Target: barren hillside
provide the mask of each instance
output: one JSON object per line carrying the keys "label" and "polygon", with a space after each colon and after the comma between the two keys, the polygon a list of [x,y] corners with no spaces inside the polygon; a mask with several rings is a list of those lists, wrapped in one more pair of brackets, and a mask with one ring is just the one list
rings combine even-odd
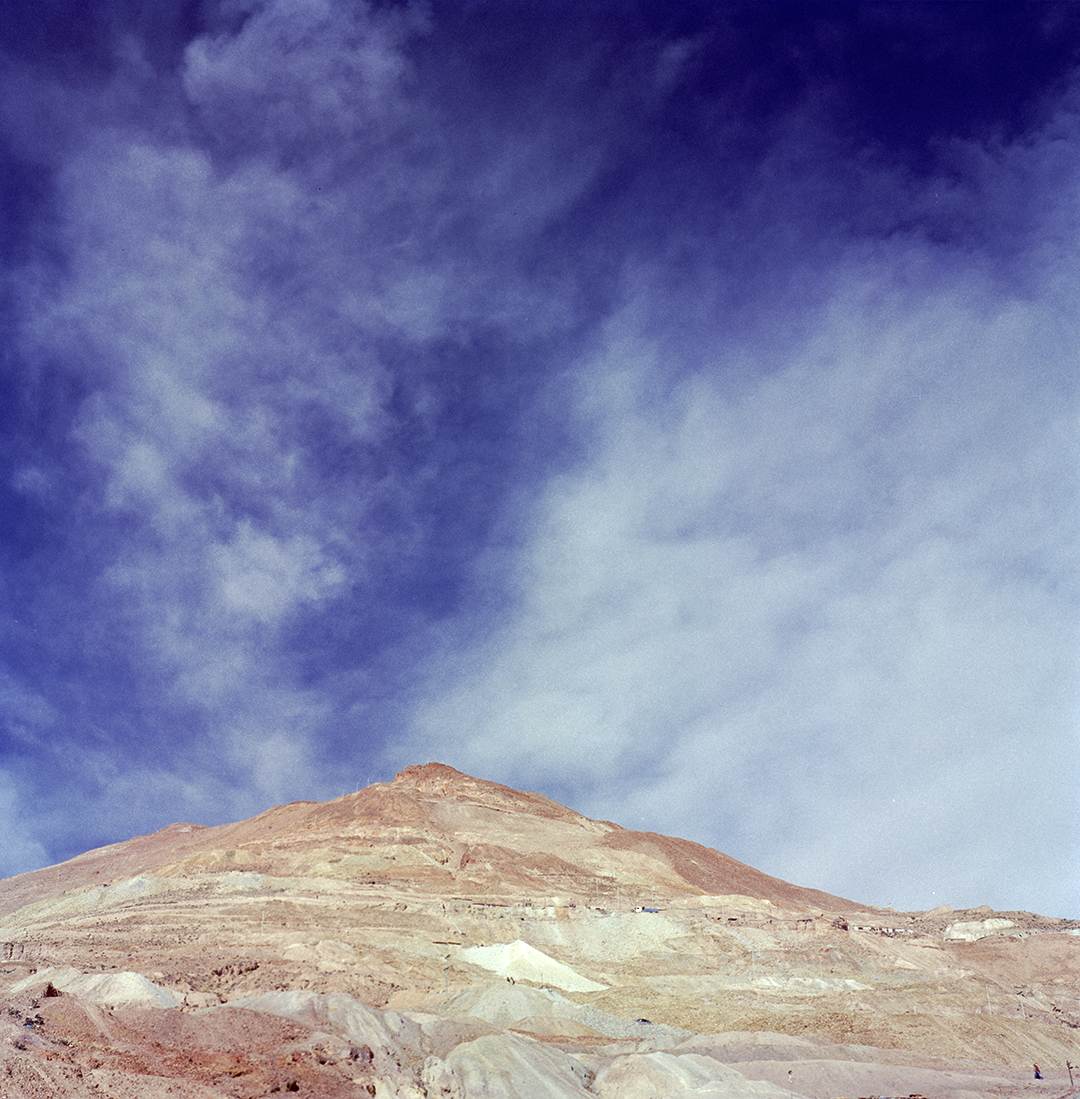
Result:
{"label": "barren hillside", "polygon": [[428,764],[333,802],[284,805],[244,822],[211,828],[180,824],[0,883],[6,1034],[0,1046],[0,1094],[7,1095],[260,1097],[281,1092],[331,1096],[671,1096],[1066,1095],[1069,1063],[1080,1061],[1080,924],[1021,913],[884,911],[783,882],[694,843],[593,821],[542,797]]}

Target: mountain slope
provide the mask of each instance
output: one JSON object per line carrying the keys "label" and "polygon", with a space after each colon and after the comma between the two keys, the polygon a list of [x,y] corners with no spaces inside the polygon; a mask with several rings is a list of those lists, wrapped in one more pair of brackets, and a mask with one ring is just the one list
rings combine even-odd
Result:
{"label": "mountain slope", "polygon": [[213,827],[175,823],[156,833],[93,850],[57,866],[24,874],[0,884],[0,916],[62,891],[106,885],[112,880],[150,873],[169,877],[224,867],[286,875],[321,863],[324,874],[392,879],[435,890],[521,896],[538,890],[544,899],[599,899],[620,890],[635,891],[652,900],[677,894],[738,894],[786,905],[844,912],[866,906],[779,880],[691,841],[624,829],[613,823],[592,820],[542,796],[468,776],[444,764],[431,763],[404,769],[395,779],[325,803],[298,802],[274,808],[246,821]]}
{"label": "mountain slope", "polygon": [[[283,805],[245,821],[211,828],[182,823],[0,883],[0,1092],[9,1097],[256,1099],[292,1091],[317,1097],[626,1099],[635,1095],[729,1099],[835,1095],[932,1095],[958,1099],[1010,1094],[1062,1097],[1080,1033],[1080,923],[985,909],[903,914],[864,906],[781,881],[698,844],[589,819],[548,799],[428,764],[332,802]],[[1037,1060],[1045,1080],[1030,1080]]]}

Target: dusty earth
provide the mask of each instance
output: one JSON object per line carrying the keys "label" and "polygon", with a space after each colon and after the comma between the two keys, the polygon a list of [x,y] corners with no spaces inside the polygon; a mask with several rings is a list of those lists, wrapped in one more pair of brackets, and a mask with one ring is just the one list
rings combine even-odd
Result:
{"label": "dusty earth", "polygon": [[1080,1095],[1080,922],[985,909],[907,913],[876,909],[783,882],[696,844],[589,820],[554,802],[430,764],[332,802],[290,804],[237,824],[210,828],[180,824],[0,883],[0,1097],[247,1098],[290,1095],[468,1099],[705,1099],[888,1096],[944,1097]]}

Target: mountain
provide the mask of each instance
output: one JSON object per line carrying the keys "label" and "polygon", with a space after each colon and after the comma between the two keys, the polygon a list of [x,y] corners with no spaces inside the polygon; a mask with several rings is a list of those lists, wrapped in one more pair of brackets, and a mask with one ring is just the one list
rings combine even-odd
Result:
{"label": "mountain", "polygon": [[864,906],[774,878],[699,844],[652,833],[629,831],[609,822],[593,821],[540,795],[467,776],[441,763],[403,769],[392,783],[381,783],[327,803],[298,802],[272,809],[247,821],[215,827],[176,823],[156,833],[89,852],[57,866],[21,875],[0,886],[0,915],[60,892],[96,886],[142,874],[173,878],[206,871],[242,868],[263,874],[289,876],[313,872],[327,878],[351,881],[364,875],[373,883],[394,883],[433,893],[467,895],[588,901],[714,894],[739,894],[776,903],[841,911]]}
{"label": "mountain", "polygon": [[784,882],[695,843],[594,821],[550,800],[430,763],[331,802],[282,805],[244,822],[214,827],[179,824],[0,882],[0,1030],[0,1095],[258,1097],[291,1091],[313,1096],[583,1097],[866,1095],[1065,1095],[1080,1036],[1080,922],[988,910],[896,913]]}

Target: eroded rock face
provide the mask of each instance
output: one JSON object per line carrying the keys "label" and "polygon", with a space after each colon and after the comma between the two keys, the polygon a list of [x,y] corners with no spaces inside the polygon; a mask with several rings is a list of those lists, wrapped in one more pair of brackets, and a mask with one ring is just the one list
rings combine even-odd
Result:
{"label": "eroded rock face", "polygon": [[[213,828],[179,824],[0,884],[0,1096],[261,1097],[269,1095],[443,1097],[708,1097],[840,1094],[933,1094],[962,1099],[1025,1087],[1027,1094],[1061,1095],[1080,1028],[1080,925],[1020,913],[879,911],[782,882],[699,845],[590,820],[554,802],[430,764],[331,803],[280,806],[249,821]],[[1045,1081],[1029,1080],[1032,1061],[1041,1064]]]}
{"label": "eroded rock face", "polygon": [[944,937],[947,941],[962,942],[973,942],[999,933],[1016,926],[1013,921],[1001,918],[991,918],[975,921],[961,921],[948,925],[944,932]]}

